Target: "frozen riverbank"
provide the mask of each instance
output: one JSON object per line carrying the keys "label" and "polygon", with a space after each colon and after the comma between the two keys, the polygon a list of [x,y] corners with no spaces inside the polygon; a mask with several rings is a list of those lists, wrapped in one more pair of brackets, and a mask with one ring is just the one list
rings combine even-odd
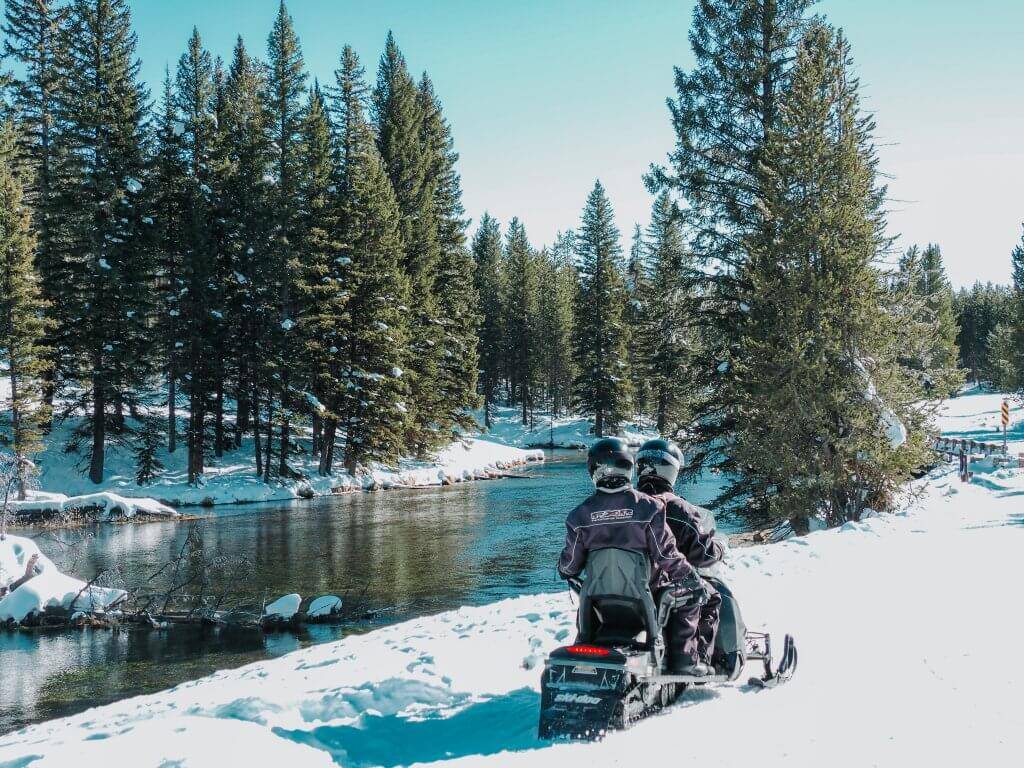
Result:
{"label": "frozen riverbank", "polygon": [[[523,765],[629,765],[659,750],[682,730],[702,736],[686,742],[687,759],[701,765],[950,765],[972,760],[987,765],[1015,765],[1024,743],[1024,718],[1016,704],[1024,676],[1006,660],[1006,638],[1019,636],[1024,620],[1014,609],[1017,563],[1024,544],[1024,521],[1017,498],[979,482],[963,485],[945,468],[912,487],[920,494],[904,511],[773,545],[734,551],[724,572],[741,599],[750,627],[794,632],[801,649],[801,669],[791,685],[757,695],[740,685],[688,694],[668,712],[597,744],[551,745],[535,740],[540,666],[547,651],[572,637],[574,606],[565,592],[518,598],[415,620],[216,675],[152,696],[132,699],[0,738],[0,763],[38,767],[105,763],[211,765],[227,743],[242,742],[256,754],[274,755],[295,765],[399,765],[462,758],[466,764]],[[979,621],[950,621],[951,606],[966,606]],[[1008,484],[1022,472],[1013,470],[1001,482]]]}

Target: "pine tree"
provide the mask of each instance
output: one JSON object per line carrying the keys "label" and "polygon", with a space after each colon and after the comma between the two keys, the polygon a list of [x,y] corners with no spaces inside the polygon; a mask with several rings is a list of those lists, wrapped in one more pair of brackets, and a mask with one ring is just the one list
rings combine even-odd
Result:
{"label": "pine tree", "polygon": [[523,425],[531,423],[541,372],[540,348],[542,341],[537,334],[539,284],[538,259],[527,238],[525,228],[517,217],[509,223],[505,246],[505,261],[507,273],[507,292],[504,304],[505,314],[504,329],[506,344],[506,354],[510,372],[510,404],[520,404]]}
{"label": "pine tree", "polygon": [[1002,391],[1013,391],[1024,388],[1024,380],[1021,376],[1023,357],[1017,342],[1018,330],[1013,321],[1004,321],[998,323],[989,334],[986,340],[986,347],[991,360],[989,368],[989,377],[993,386]]}
{"label": "pine tree", "polygon": [[[779,122],[770,132],[763,159],[773,181],[760,208],[772,234],[753,235],[748,242],[750,258],[740,271],[740,284],[750,286],[738,298],[750,309],[738,330],[738,346],[728,366],[741,369],[727,379],[726,395],[736,415],[722,465],[733,479],[718,501],[740,501],[777,519],[789,518],[798,530],[806,530],[808,516],[821,513],[832,524],[859,517],[863,507],[885,508],[898,485],[926,457],[920,421],[913,406],[918,390],[896,361],[898,343],[881,277],[873,262],[886,245],[882,208],[886,190],[876,184],[876,156],[871,140],[873,122],[860,113],[856,81],[851,75],[849,47],[842,35],[821,23],[811,27],[799,46],[790,89],[779,101]],[[891,426],[898,417],[910,430],[910,443],[900,446]]]}
{"label": "pine tree", "polygon": [[76,0],[70,8],[66,28],[62,29],[61,81],[65,84],[55,106],[56,119],[61,125],[60,183],[58,207],[63,229],[58,275],[62,288],[53,305],[60,307],[57,318],[66,330],[57,333],[69,339],[70,376],[78,380],[82,393],[74,405],[88,411],[76,438],[88,437],[89,478],[97,484],[103,480],[105,451],[109,436],[128,438],[123,410],[126,405],[133,411],[149,377],[154,268],[143,186],[145,167],[143,122],[149,96],[138,79],[139,63],[135,56],[136,41],[126,0]]}
{"label": "pine tree", "polygon": [[597,181],[587,200],[575,241],[580,279],[580,286],[576,303],[576,319],[574,333],[574,350],[577,375],[574,384],[574,397],[577,407],[584,413],[593,415],[595,435],[604,436],[606,429],[615,430],[630,415],[631,395],[627,364],[628,358],[629,330],[627,323],[627,293],[621,260],[621,247],[612,209],[601,183]]}
{"label": "pine tree", "polygon": [[485,426],[490,428],[492,424],[493,407],[498,398],[499,389],[506,369],[503,297],[506,292],[500,228],[496,220],[485,211],[472,241],[472,251],[475,262],[474,278],[481,321],[478,332],[479,368],[479,389],[484,401],[484,414]]}
{"label": "pine tree", "polygon": [[[277,473],[287,475],[291,440],[291,425],[295,410],[300,406],[291,395],[296,384],[291,369],[301,340],[292,331],[295,325],[296,303],[295,287],[301,255],[294,248],[300,219],[298,206],[301,171],[299,167],[306,86],[302,52],[291,18],[282,0],[268,42],[267,105],[271,116],[270,133],[276,183],[270,195],[274,221],[272,254],[278,273],[278,294],[276,302],[278,322],[270,408],[275,394],[279,404],[277,418],[280,428]],[[273,419],[268,417],[269,426],[264,473],[268,480],[271,473],[271,442]]]}
{"label": "pine tree", "polygon": [[440,252],[438,224],[433,185],[429,177],[431,162],[423,140],[425,116],[419,91],[390,32],[379,65],[372,101],[372,110],[379,151],[388,173],[399,206],[404,268],[410,291],[410,337],[408,384],[410,393],[407,444],[418,455],[422,455],[448,437],[437,430],[437,422],[446,409],[439,388],[442,359],[444,348],[435,288]]}
{"label": "pine tree", "polygon": [[[67,10],[61,4],[44,0],[6,0],[2,57],[16,61],[23,74],[21,80],[13,80],[14,104],[20,123],[21,157],[31,165],[31,173],[26,180],[26,199],[31,208],[36,239],[36,260],[42,280],[42,298],[53,306],[62,293],[61,219],[58,199],[59,127],[56,102],[63,84],[59,59],[61,51],[60,28],[66,22]],[[58,334],[71,330],[66,326],[51,323],[46,341],[53,359],[46,371],[45,401],[52,406],[57,377],[64,371],[68,341]]]}
{"label": "pine tree", "polygon": [[[320,441],[323,416],[329,421],[332,440],[337,419],[337,411],[327,411],[323,403],[335,401],[338,380],[335,356],[341,341],[338,334],[339,320],[345,312],[349,293],[345,280],[347,276],[346,257],[341,255],[341,243],[337,240],[340,223],[337,183],[338,171],[330,121],[319,86],[314,83],[304,119],[301,163],[302,175],[300,198],[301,203],[298,250],[303,255],[297,274],[298,324],[303,346],[301,358],[295,364],[301,366],[304,380],[308,380],[320,411],[315,405],[316,443]],[[331,467],[325,466],[322,474],[328,474]]]}
{"label": "pine tree", "polygon": [[652,404],[659,434],[665,435],[677,431],[689,421],[689,398],[692,392],[692,361],[698,352],[698,339],[689,324],[692,318],[688,308],[697,300],[693,287],[695,279],[692,257],[686,246],[682,229],[681,215],[666,192],[662,192],[655,201],[646,239],[647,258],[651,269],[645,314],[633,339],[633,356],[642,360],[650,383]]}
{"label": "pine tree", "polygon": [[183,366],[182,362],[181,305],[184,272],[183,227],[185,205],[186,173],[183,157],[183,145],[179,134],[181,127],[175,103],[169,68],[165,74],[160,112],[156,120],[155,150],[151,162],[150,174],[151,199],[154,212],[154,248],[158,288],[162,304],[156,316],[156,338],[167,387],[167,427],[168,451],[173,454],[177,448],[177,393]]}
{"label": "pine tree", "polygon": [[[341,247],[339,282],[347,292],[345,311],[337,317],[338,325],[330,334],[334,392],[326,406],[343,429],[345,466],[352,472],[366,460],[394,461],[404,452],[410,387],[405,371],[409,336],[407,304],[410,300],[407,280],[403,272],[403,247],[400,210],[371,128],[363,116],[363,71],[354,52],[346,47],[338,73],[334,113],[341,157],[338,191],[341,202],[339,238]],[[324,449],[320,471],[329,474],[333,455],[335,422],[325,425]]]}
{"label": "pine tree", "polygon": [[227,278],[223,287],[230,335],[231,387],[237,403],[234,443],[239,448],[245,435],[252,429],[257,477],[264,474],[261,414],[273,366],[271,302],[276,295],[277,272],[270,256],[272,226],[270,208],[272,190],[270,126],[271,116],[265,102],[266,76],[264,68],[250,57],[240,36],[236,43],[225,86],[224,108],[220,128],[226,150],[220,183],[226,232],[224,257],[228,260]]}
{"label": "pine tree", "polygon": [[954,302],[957,321],[957,344],[960,356],[960,365],[967,370],[972,381],[981,382],[994,380],[989,341],[998,324],[1006,318],[1012,303],[1012,288],[977,282],[971,288],[958,290]]}
{"label": "pine tree", "polygon": [[476,425],[469,411],[479,405],[476,390],[479,362],[477,343],[477,331],[480,321],[474,282],[474,262],[466,244],[466,221],[461,198],[461,182],[455,166],[458,159],[449,125],[442,113],[441,105],[428,76],[424,73],[419,86],[420,107],[424,116],[421,136],[427,165],[427,178],[432,189],[432,209],[437,218],[438,261],[432,288],[436,300],[437,318],[441,333],[437,384],[438,402],[435,417],[439,439],[447,440],[456,436],[455,429],[470,429]]}
{"label": "pine tree", "polygon": [[17,132],[10,121],[0,125],[0,359],[4,363],[11,388],[11,419],[9,435],[0,433],[0,437],[10,444],[18,461],[18,499],[25,499],[28,459],[42,448],[41,432],[49,422],[49,407],[42,397],[45,378],[52,362],[49,353],[43,342],[48,324],[43,315],[46,305],[41,294],[41,281],[35,269],[33,254],[35,245],[30,227],[29,212],[24,196],[16,145]]}
{"label": "pine tree", "polygon": [[[629,328],[634,332],[646,323],[651,310],[650,303],[651,291],[650,268],[647,262],[647,249],[640,226],[636,224],[634,228],[631,247],[626,269],[626,286],[629,298],[627,306],[626,319]],[[651,371],[647,357],[642,348],[633,345],[630,350],[629,370],[635,411],[641,416],[650,412],[652,392],[651,387]]]}
{"label": "pine tree", "polygon": [[550,252],[550,283],[545,281],[541,299],[544,348],[547,379],[548,400],[554,417],[569,411],[572,401],[572,388],[576,373],[573,355],[573,338],[575,318],[575,303],[579,286],[579,277],[575,264],[575,233],[571,230],[564,232],[558,232]]}
{"label": "pine tree", "polygon": [[545,401],[553,418],[563,412],[571,400],[571,391],[573,376],[572,351],[573,307],[576,291],[576,274],[571,262],[571,251],[557,241],[552,250],[542,249],[538,259],[538,304],[534,335],[539,352],[540,376]]}
{"label": "pine tree", "polygon": [[779,119],[779,104],[785,92],[797,42],[807,23],[806,13],[814,0],[698,0],[689,39],[696,63],[691,71],[675,70],[676,97],[668,102],[677,145],[669,157],[669,168],[653,167],[646,178],[650,191],[669,190],[685,199],[693,249],[700,277],[689,313],[702,342],[702,352],[694,361],[693,450],[688,453],[690,471],[695,473],[722,460],[721,444],[730,442],[732,429],[743,419],[729,400],[733,377],[745,375],[742,364],[719,369],[739,352],[738,333],[747,317],[739,297],[751,288],[741,283],[750,237],[768,237],[771,229],[758,207],[768,192],[769,176],[764,161],[765,142]]}
{"label": "pine tree", "polygon": [[189,399],[188,443],[188,478],[190,483],[198,483],[205,470],[207,439],[207,418],[213,407],[212,399],[216,374],[214,341],[216,337],[215,312],[221,312],[216,281],[216,256],[214,224],[214,158],[216,135],[214,72],[212,57],[203,47],[198,30],[194,29],[186,52],[179,59],[174,97],[176,110],[182,122],[181,146],[185,169],[182,236],[184,250],[179,301],[181,341],[181,360],[183,388]]}
{"label": "pine tree", "polygon": [[[1015,247],[1011,254],[1011,273],[1013,284],[1012,294],[1005,309],[1005,318],[1002,323],[1009,326],[993,336],[989,341],[995,377],[1002,386],[1016,390],[1024,396],[1024,236],[1021,243]],[[1000,330],[997,324],[996,331]]]}
{"label": "pine tree", "polygon": [[938,246],[930,245],[922,252],[914,245],[901,258],[895,285],[899,306],[895,309],[902,314],[904,319],[900,326],[905,335],[900,363],[920,373],[922,396],[954,394],[964,380],[958,368],[957,329],[953,305],[953,293],[946,276]]}

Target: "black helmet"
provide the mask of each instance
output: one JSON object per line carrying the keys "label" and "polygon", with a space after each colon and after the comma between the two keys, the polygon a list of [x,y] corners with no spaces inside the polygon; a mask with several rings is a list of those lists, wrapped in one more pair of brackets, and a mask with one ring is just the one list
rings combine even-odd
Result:
{"label": "black helmet", "polygon": [[627,445],[623,440],[613,437],[600,439],[592,445],[588,453],[587,461],[588,471],[595,486],[599,489],[609,491],[617,490],[629,484],[632,478],[634,461]]}
{"label": "black helmet", "polygon": [[683,455],[680,449],[670,441],[658,438],[646,441],[640,448],[637,454],[637,460],[638,480],[653,474],[665,479],[670,485],[674,485],[681,465],[683,461]]}

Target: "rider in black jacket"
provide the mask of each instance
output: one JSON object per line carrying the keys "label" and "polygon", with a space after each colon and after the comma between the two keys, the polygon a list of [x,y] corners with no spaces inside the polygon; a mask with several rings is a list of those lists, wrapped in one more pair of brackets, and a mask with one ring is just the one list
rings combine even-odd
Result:
{"label": "rider in black jacket", "polygon": [[588,455],[588,469],[596,488],[595,492],[568,515],[566,540],[558,565],[559,574],[566,579],[577,578],[584,569],[589,552],[605,548],[625,549],[647,555],[652,565],[651,589],[674,589],[677,607],[670,622],[667,644],[669,667],[673,673],[695,676],[706,676],[711,670],[698,659],[700,606],[706,598],[705,586],[691,563],[680,553],[666,518],[666,505],[662,502],[632,488],[633,457],[624,442],[616,438],[605,438],[594,444]]}
{"label": "rider in black jacket", "polygon": [[[678,548],[694,568],[708,567],[722,560],[724,550],[715,537],[714,518],[709,514],[674,493],[673,489],[683,457],[679,447],[667,440],[656,439],[645,442],[637,453],[637,486],[642,492],[660,500],[666,505],[667,522],[674,535]],[[703,581],[707,599],[700,612],[698,653],[699,661],[709,665],[717,631],[722,600],[720,595],[709,582]]]}

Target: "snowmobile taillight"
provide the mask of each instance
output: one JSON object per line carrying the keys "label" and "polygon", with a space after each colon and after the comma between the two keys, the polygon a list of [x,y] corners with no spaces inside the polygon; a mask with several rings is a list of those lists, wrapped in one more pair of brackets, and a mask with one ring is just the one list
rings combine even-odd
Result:
{"label": "snowmobile taillight", "polygon": [[581,644],[577,644],[564,648],[567,652],[573,655],[596,657],[604,657],[610,654],[610,649],[597,646]]}

